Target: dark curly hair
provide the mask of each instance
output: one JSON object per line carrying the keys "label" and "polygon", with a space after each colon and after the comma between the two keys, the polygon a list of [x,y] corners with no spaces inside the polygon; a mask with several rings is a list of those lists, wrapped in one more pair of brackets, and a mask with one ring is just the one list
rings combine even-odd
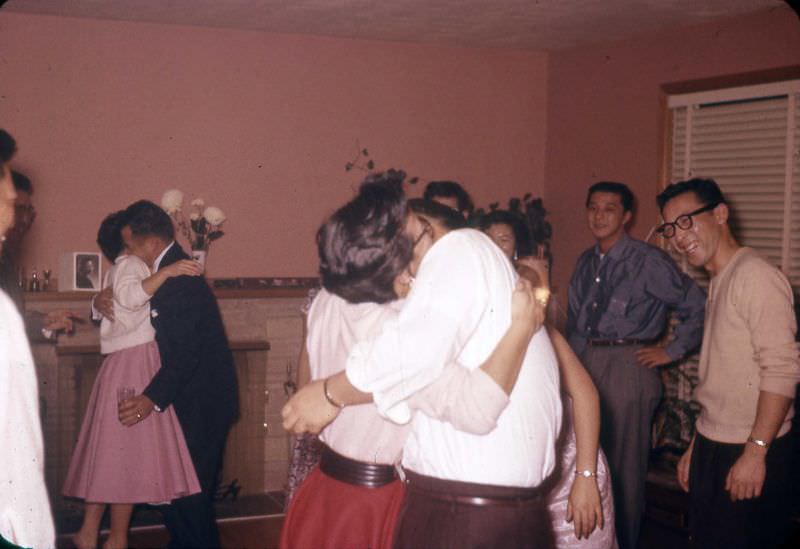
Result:
{"label": "dark curly hair", "polygon": [[104,256],[113,263],[121,252],[124,246],[121,231],[124,220],[124,211],[121,210],[110,214],[102,221],[97,234],[97,243]]}
{"label": "dark curly hair", "polygon": [[375,302],[386,303],[397,298],[393,286],[394,280],[411,261],[413,248],[410,238],[404,232],[406,213],[406,201],[402,188],[405,172],[390,170],[369,176],[362,184],[357,195],[349,202],[336,211],[318,230],[317,243],[320,262],[319,270],[323,287],[351,303]]}
{"label": "dark curly hair", "polygon": [[512,229],[515,239],[515,250],[520,257],[532,255],[534,252],[526,219],[522,214],[507,210],[496,209],[482,215],[475,220],[475,223],[482,232],[486,233],[491,226],[497,224],[503,224],[508,225]]}

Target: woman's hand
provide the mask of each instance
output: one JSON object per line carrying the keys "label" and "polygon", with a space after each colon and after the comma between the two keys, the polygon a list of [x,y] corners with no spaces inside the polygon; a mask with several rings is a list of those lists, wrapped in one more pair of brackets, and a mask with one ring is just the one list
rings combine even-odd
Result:
{"label": "woman's hand", "polygon": [[680,486],[685,492],[689,492],[689,476],[691,459],[695,438],[693,437],[689,446],[678,462],[677,469],[677,479]]}
{"label": "woman's hand", "polygon": [[281,410],[283,428],[289,432],[297,434],[308,433],[317,434],[338,416],[340,409],[329,403],[324,393],[324,380],[320,379],[310,382],[293,395]]}
{"label": "woman's hand", "polygon": [[575,536],[579,539],[589,536],[597,527],[604,528],[604,520],[600,495],[598,490],[596,477],[575,476],[568,500],[566,520],[574,523]]}
{"label": "woman's hand", "polygon": [[193,276],[198,276],[203,274],[204,270],[201,264],[194,260],[183,259],[171,264],[163,268],[167,277],[172,277],[184,275]]}
{"label": "woman's hand", "polygon": [[520,278],[512,295],[512,305],[511,309],[512,317],[512,323],[528,327],[532,335],[540,329],[544,322],[546,310],[546,299],[542,299],[541,295],[537,296],[537,291],[541,293],[540,289],[533,288],[530,282],[524,279]]}

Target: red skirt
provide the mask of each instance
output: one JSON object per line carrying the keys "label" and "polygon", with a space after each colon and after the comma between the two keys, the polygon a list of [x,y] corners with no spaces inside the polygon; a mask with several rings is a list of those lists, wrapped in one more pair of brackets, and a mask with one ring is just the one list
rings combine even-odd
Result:
{"label": "red skirt", "polygon": [[289,507],[283,526],[279,548],[284,549],[388,549],[392,547],[398,514],[404,498],[404,484],[399,480],[378,488],[353,485],[336,480],[322,473],[317,465],[298,489]]}

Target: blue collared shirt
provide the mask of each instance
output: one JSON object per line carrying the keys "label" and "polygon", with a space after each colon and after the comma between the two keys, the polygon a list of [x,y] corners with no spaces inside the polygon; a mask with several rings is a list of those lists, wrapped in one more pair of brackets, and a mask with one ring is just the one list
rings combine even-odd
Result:
{"label": "blue collared shirt", "polygon": [[665,330],[668,311],[673,310],[678,321],[673,333],[674,338],[666,347],[666,352],[675,361],[698,347],[702,339],[706,295],[689,276],[680,271],[673,260],[663,250],[624,235],[604,256],[597,245],[580,255],[570,282],[567,327],[568,340],[576,354],[581,355],[590,339],[632,339],[655,340],[661,337]]}

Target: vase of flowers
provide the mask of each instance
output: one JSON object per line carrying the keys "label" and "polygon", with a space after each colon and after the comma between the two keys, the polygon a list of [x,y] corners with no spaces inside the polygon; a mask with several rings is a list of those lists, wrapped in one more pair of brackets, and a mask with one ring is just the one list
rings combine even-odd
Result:
{"label": "vase of flowers", "polygon": [[189,243],[192,258],[198,261],[205,267],[208,250],[212,242],[222,237],[224,233],[221,228],[226,218],[222,210],[214,206],[206,206],[203,198],[196,198],[191,201],[188,212],[188,219],[183,210],[184,194],[175,188],[164,193],[161,203],[162,207],[175,223],[177,228],[185,237]]}

